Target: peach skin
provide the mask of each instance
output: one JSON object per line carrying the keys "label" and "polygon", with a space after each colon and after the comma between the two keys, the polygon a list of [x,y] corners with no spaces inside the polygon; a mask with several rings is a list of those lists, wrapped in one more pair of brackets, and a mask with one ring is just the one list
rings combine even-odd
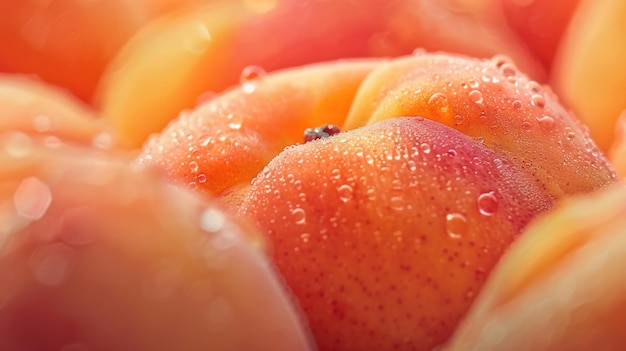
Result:
{"label": "peach skin", "polygon": [[344,129],[353,129],[365,124],[399,116],[420,115],[459,130],[515,163],[524,171],[532,174],[546,191],[556,198],[566,195],[592,191],[615,181],[615,172],[589,135],[587,128],[562,106],[549,87],[540,85],[519,71],[511,61],[504,57],[497,56],[490,60],[471,59],[466,57],[441,54],[422,54],[424,55],[397,59],[379,67],[365,79],[354,101],[350,112],[344,125]]}
{"label": "peach skin", "polygon": [[584,0],[580,5],[564,38],[555,61],[552,83],[556,91],[562,96],[564,103],[572,109],[589,128],[592,137],[602,150],[607,151],[613,139],[614,126],[620,114],[626,107],[626,55],[626,41],[623,36],[626,31],[626,2],[607,0]]}
{"label": "peach skin", "polygon": [[626,185],[616,184],[604,190],[562,203],[549,214],[534,221],[504,256],[480,294],[467,317],[444,350],[619,350],[623,349],[626,339],[623,328],[626,318],[626,286],[623,276],[626,266]]}
{"label": "peach skin", "polygon": [[33,137],[29,149],[16,143],[10,132],[0,134],[0,160],[3,166],[0,176],[0,301],[0,349],[16,351],[53,350],[268,350],[311,350],[309,337],[292,305],[260,250],[262,242],[252,227],[230,216],[214,203],[206,203],[164,182],[156,172],[129,167],[129,158],[116,154],[61,145],[50,148]]}
{"label": "peach skin", "polygon": [[240,207],[239,214],[256,222],[269,240],[271,257],[307,316],[309,325],[320,350],[430,350],[447,339],[471,304],[498,258],[533,216],[552,207],[552,198],[525,172],[474,140],[447,126],[420,117],[408,117],[387,120],[337,135],[288,148],[271,161],[253,182]]}
{"label": "peach skin", "polygon": [[458,6],[454,7],[439,1],[417,0],[365,0],[357,3],[349,0],[323,1],[275,0],[263,2],[246,1],[211,4],[168,15],[153,22],[132,38],[108,68],[98,89],[97,104],[115,127],[124,144],[130,148],[137,148],[143,144],[150,134],[159,132],[183,110],[193,108],[202,93],[218,93],[248,78],[245,68],[251,65],[260,67],[268,72],[289,67],[342,58],[392,56],[410,54],[415,48],[422,47],[428,50],[443,50],[484,57],[504,52],[513,57],[528,71],[542,77],[540,66],[506,27],[495,27],[480,22],[469,12]]}
{"label": "peach skin", "polygon": [[251,80],[240,88],[226,93],[202,105],[190,112],[183,112],[179,118],[147,142],[137,161],[141,164],[152,164],[164,169],[172,180],[205,194],[222,194],[235,188],[242,183],[248,184],[272,158],[286,147],[302,141],[302,133],[306,128],[323,124],[341,124],[362,81],[370,71],[381,62],[374,60],[354,60],[349,61],[315,64],[303,68],[291,69]]}
{"label": "peach skin", "polygon": [[442,54],[421,54],[384,62],[361,60],[324,63],[267,74],[210,100],[189,113],[185,113],[147,143],[137,162],[163,168],[172,181],[209,196],[216,193],[241,215],[257,224],[269,242],[270,256],[302,307],[320,350],[429,350],[447,339],[470,306],[494,264],[533,217],[551,208],[556,199],[601,188],[617,181],[614,170],[574,117],[564,111],[549,90],[522,75],[511,62],[499,57],[489,60]]}

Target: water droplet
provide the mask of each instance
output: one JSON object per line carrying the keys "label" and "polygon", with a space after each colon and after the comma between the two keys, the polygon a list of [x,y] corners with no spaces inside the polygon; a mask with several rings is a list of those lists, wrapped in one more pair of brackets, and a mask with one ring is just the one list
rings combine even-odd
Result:
{"label": "water droplet", "polygon": [[470,87],[476,89],[474,88],[478,88],[479,84],[479,82],[473,79],[470,79],[468,82],[468,83]]}
{"label": "water droplet", "polygon": [[31,263],[34,279],[40,283],[49,286],[57,286],[66,280],[73,263],[73,258],[74,250],[62,243],[57,243],[38,248],[31,257]]}
{"label": "water droplet", "polygon": [[208,329],[212,332],[222,332],[228,328],[231,324],[233,320],[233,309],[230,303],[224,298],[218,296],[212,300],[208,305],[207,316],[207,325]]}
{"label": "water droplet", "polygon": [[37,220],[43,217],[51,204],[52,196],[49,186],[34,176],[23,180],[18,187],[13,198],[18,215],[26,219],[33,220]]}
{"label": "water droplet", "polygon": [[545,100],[543,96],[539,94],[535,94],[531,96],[531,103],[534,107],[535,106],[542,108],[545,106]]}
{"label": "water droplet", "polygon": [[194,173],[198,172],[199,168],[199,166],[197,162],[195,161],[190,161],[188,165],[191,172]]}
{"label": "water droplet", "polygon": [[339,186],[337,189],[339,197],[340,200],[345,203],[349,201],[352,198],[353,194],[353,190],[351,186],[346,184]]}
{"label": "water droplet", "polygon": [[98,228],[92,224],[93,215],[88,207],[77,207],[79,208],[68,209],[61,217],[58,232],[59,238],[65,243],[70,246],[84,246],[93,243],[98,235]]}
{"label": "water droplet", "polygon": [[467,231],[467,220],[465,216],[459,213],[454,213],[446,215],[446,230],[448,235],[452,238],[457,239],[462,237]]}
{"label": "water droplet", "polygon": [[33,148],[32,142],[29,136],[21,132],[12,132],[7,136],[5,144],[5,151],[11,156],[17,158],[21,158],[26,156],[30,154]]}
{"label": "water droplet", "polygon": [[511,58],[507,56],[502,54],[498,54],[498,55],[493,56],[491,60],[494,65],[498,68],[502,67],[503,65],[508,63],[511,64],[512,62]]}
{"label": "water droplet", "polygon": [[199,184],[203,184],[206,183],[207,179],[207,176],[203,173],[201,173],[197,175],[196,179]]}
{"label": "water droplet", "polygon": [[206,91],[198,96],[196,100],[196,106],[199,106],[204,104],[215,99],[218,95],[216,92],[212,91]]}
{"label": "water droplet", "polygon": [[232,114],[228,114],[227,118],[229,122],[228,123],[229,128],[236,130],[240,129],[242,125],[242,119],[238,115],[236,116]]}
{"label": "water droplet", "polygon": [[295,224],[300,225],[305,224],[306,222],[306,213],[304,209],[300,208],[296,208],[292,210],[292,214]]}
{"label": "water droplet", "polygon": [[200,141],[200,145],[201,147],[205,147],[211,143],[213,139],[210,135],[205,135],[207,134],[200,136],[198,140]]}
{"label": "water droplet", "polygon": [[483,95],[480,91],[476,90],[472,90],[469,94],[469,98],[475,103],[477,104],[481,104],[483,101]]}
{"label": "water droplet", "polygon": [[415,161],[411,160],[408,160],[406,164],[409,170],[413,172],[414,171],[415,171],[417,167]]}
{"label": "water droplet", "polygon": [[545,115],[544,116],[538,117],[536,118],[539,124],[543,127],[549,129],[553,128],[555,124],[555,122],[553,118],[549,116]]}
{"label": "water droplet", "polygon": [[200,22],[195,22],[193,29],[184,42],[184,47],[190,52],[198,55],[202,54],[207,50],[212,39],[211,35],[206,25]]}
{"label": "water droplet", "polygon": [[531,131],[532,127],[532,124],[530,122],[526,121],[524,122],[523,122],[521,126],[522,128],[522,130],[527,131]]}
{"label": "water droplet", "polygon": [[508,77],[512,76],[516,76],[518,72],[518,70],[516,66],[510,63],[504,63],[500,68],[501,71],[504,76]]}
{"label": "water droplet", "polygon": [[571,141],[575,139],[576,135],[571,129],[572,128],[567,127],[566,130],[566,136],[569,141]]}
{"label": "water droplet", "polygon": [[390,205],[392,209],[396,211],[400,211],[404,210],[404,200],[402,196],[400,195],[396,196],[393,196],[390,200]]}
{"label": "water droplet", "polygon": [[513,107],[517,110],[522,110],[523,106],[523,103],[519,100],[514,100],[513,103]]}
{"label": "water droplet", "polygon": [[337,180],[341,178],[341,170],[336,168],[331,171],[331,175],[333,179],[337,179]]}
{"label": "water droplet", "polygon": [[42,115],[38,115],[34,118],[33,119],[32,124],[33,122],[33,127],[37,132],[41,132],[41,133],[50,131],[52,128],[52,121],[50,117],[46,115],[40,114]]}
{"label": "water droplet", "polygon": [[420,47],[413,50],[412,55],[415,56],[422,56],[426,54],[428,52],[425,49]]}
{"label": "water droplet", "polygon": [[114,138],[112,134],[108,132],[101,132],[94,137],[92,141],[92,146],[99,149],[106,150],[111,149],[113,146],[114,142]]}
{"label": "water droplet", "polygon": [[491,192],[483,193],[478,196],[477,201],[477,206],[480,213],[485,216],[492,216],[496,211],[498,207],[498,201],[496,197],[494,191]]}
{"label": "water droplet", "polygon": [[457,156],[457,151],[453,149],[449,149],[451,150],[448,150],[447,154],[449,157],[453,157]]}
{"label": "water droplet", "polygon": [[446,95],[442,93],[435,93],[429,98],[428,103],[429,107],[433,110],[441,113],[445,113],[448,109],[448,99]]}
{"label": "water droplet", "polygon": [[256,89],[258,80],[263,78],[266,73],[262,67],[252,65],[244,68],[241,73],[240,78],[240,83],[244,92],[247,93],[253,93]]}
{"label": "water droplet", "polygon": [[463,122],[463,116],[457,114],[453,117],[453,121],[454,125],[461,125]]}
{"label": "water droplet", "polygon": [[533,94],[539,94],[541,91],[541,85],[535,81],[529,81],[526,86],[529,91]]}
{"label": "water droplet", "polygon": [[422,143],[420,146],[421,149],[424,154],[429,154],[431,152],[431,148],[429,144],[427,143]]}
{"label": "water droplet", "polygon": [[303,243],[305,243],[305,244],[309,242],[310,238],[310,234],[308,233],[302,233],[300,236]]}
{"label": "water droplet", "polygon": [[218,232],[225,226],[226,218],[223,212],[215,208],[208,208],[202,212],[200,220],[200,224],[201,228],[209,232]]}

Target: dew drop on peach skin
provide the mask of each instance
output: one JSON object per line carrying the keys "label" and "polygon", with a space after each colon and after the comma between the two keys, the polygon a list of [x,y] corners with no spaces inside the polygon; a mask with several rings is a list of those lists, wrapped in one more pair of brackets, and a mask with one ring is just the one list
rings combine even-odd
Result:
{"label": "dew drop on peach skin", "polygon": [[265,70],[261,67],[253,65],[251,65],[244,68],[241,73],[239,82],[240,82],[242,89],[245,93],[252,93],[256,90],[256,86],[259,80],[263,78],[266,74]]}

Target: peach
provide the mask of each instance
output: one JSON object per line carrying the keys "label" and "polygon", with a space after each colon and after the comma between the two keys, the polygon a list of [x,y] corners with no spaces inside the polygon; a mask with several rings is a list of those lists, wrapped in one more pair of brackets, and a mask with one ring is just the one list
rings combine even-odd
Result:
{"label": "peach", "polygon": [[518,34],[523,41],[541,62],[546,70],[550,72],[552,67],[553,61],[562,39],[581,0],[495,0],[502,8],[504,17],[514,32]]}
{"label": "peach", "polygon": [[106,63],[141,24],[147,20],[147,16],[128,1],[122,0],[104,2],[98,1],[79,2],[64,0],[51,2],[31,1],[3,1],[0,5],[0,45],[3,53],[0,57],[0,70],[8,72],[36,74],[46,81],[68,88],[77,96],[88,101]]}
{"label": "peach", "polygon": [[626,98],[623,93],[626,89],[626,41],[622,38],[626,32],[626,3],[622,1],[602,0],[586,0],[582,1],[563,40],[556,59],[552,81],[556,91],[562,96],[564,103],[572,109],[589,128],[592,137],[602,150],[607,151],[613,139],[614,126],[620,114],[626,107]]}
{"label": "peach", "polygon": [[327,123],[341,124],[363,79],[380,62],[373,60],[356,60],[350,61],[317,64],[256,78],[240,88],[224,94],[202,105],[190,112],[183,112],[177,120],[147,142],[138,160],[139,163],[156,165],[165,170],[172,180],[207,195],[214,194],[226,195],[236,189],[241,184],[248,184],[270,160],[286,147],[301,142],[306,128]]}
{"label": "peach", "polygon": [[33,138],[25,149],[23,140],[17,145],[11,131],[0,135],[0,158],[3,168],[0,178],[0,297],[0,349],[5,350],[238,350],[311,350],[309,338],[289,297],[285,294],[262,252],[262,242],[252,227],[228,214],[214,202],[207,203],[166,183],[156,172],[130,167],[128,156],[78,148],[62,144],[51,148]]}
{"label": "peach", "polygon": [[[321,350],[398,349],[429,349],[447,340],[500,256],[534,216],[549,209],[558,198],[599,189],[616,181],[615,172],[576,119],[562,108],[550,91],[520,73],[512,63],[500,57],[487,60],[440,54],[421,54],[386,62],[362,61],[325,63],[266,75],[213,99],[181,117],[148,142],[137,162],[162,167],[174,181],[206,195],[217,194],[261,228],[269,243],[271,257],[300,304]],[[306,142],[328,133],[335,136]]]}
{"label": "peach", "polygon": [[626,268],[624,258],[626,254],[626,187],[622,184],[616,184],[602,191],[562,203],[551,213],[533,222],[521,237],[502,258],[465,320],[445,350],[592,350],[621,350],[626,340],[623,328],[626,318],[626,287],[622,274]]}
{"label": "peach", "polygon": [[97,113],[63,90],[27,76],[18,75],[0,74],[0,131],[20,131],[27,134],[54,137],[48,140],[54,142],[58,139],[84,144],[93,144],[105,146],[111,146],[113,142],[112,135],[108,133],[104,122],[97,118]]}
{"label": "peach", "polygon": [[617,121],[616,127],[615,136],[610,148],[609,153],[609,158],[612,164],[615,168],[617,173],[622,180],[626,180],[626,110],[624,110]]}
{"label": "peach", "polygon": [[500,256],[534,215],[550,208],[553,199],[533,179],[511,162],[450,127],[420,117],[407,117],[388,120],[331,137],[288,148],[276,157],[253,182],[240,207],[239,214],[252,219],[263,229],[271,244],[271,257],[307,316],[310,327],[320,350],[429,350],[446,340],[468,308]]}
{"label": "peach", "polygon": [[542,187],[556,198],[594,190],[616,180],[614,171],[589,135],[588,129],[560,104],[550,88],[539,84],[520,72],[510,60],[499,55],[490,60],[471,59],[460,56],[426,54],[396,60],[376,68],[364,81],[354,101],[350,112],[344,125],[344,129],[355,129],[365,124],[399,116],[419,115],[447,125],[460,131],[518,165],[523,171],[533,175]]}
{"label": "peach", "polygon": [[543,78],[540,66],[506,27],[483,23],[470,10],[444,2],[421,0],[368,0],[357,3],[348,0],[316,1],[275,0],[262,2],[250,1],[212,4],[175,13],[154,21],[133,37],[108,68],[99,87],[97,104],[115,127],[125,145],[131,148],[139,147],[149,135],[160,131],[183,110],[193,108],[202,93],[219,93],[246,78],[245,68],[251,65],[258,66],[269,72],[282,68],[341,58],[375,56],[394,56],[411,53],[415,48],[422,47],[428,50],[444,50],[484,57],[503,52],[515,58],[526,71]]}
{"label": "peach", "polygon": [[50,83],[66,88],[74,95],[85,101],[90,102],[95,88],[105,67],[109,61],[132,35],[151,18],[184,6],[204,1],[202,0],[140,0],[84,1],[64,0],[44,1],[27,0],[23,1],[0,1],[0,72],[33,74]]}

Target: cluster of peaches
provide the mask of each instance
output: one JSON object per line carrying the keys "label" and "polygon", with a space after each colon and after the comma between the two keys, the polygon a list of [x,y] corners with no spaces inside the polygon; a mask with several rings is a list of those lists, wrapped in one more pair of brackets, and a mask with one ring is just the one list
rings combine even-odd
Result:
{"label": "cluster of peaches", "polygon": [[20,351],[205,350],[339,351],[396,350],[619,350],[626,344],[626,185],[626,1],[606,0],[17,0],[0,3],[0,350]]}

